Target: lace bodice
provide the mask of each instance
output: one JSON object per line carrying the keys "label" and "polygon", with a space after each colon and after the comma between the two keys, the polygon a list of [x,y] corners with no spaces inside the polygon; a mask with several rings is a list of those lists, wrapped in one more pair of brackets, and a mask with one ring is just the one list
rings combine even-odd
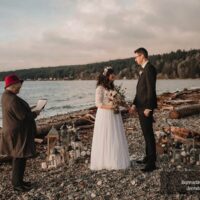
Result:
{"label": "lace bodice", "polygon": [[103,86],[98,86],[96,89],[95,100],[95,104],[98,108],[99,107],[102,105],[108,105],[112,103],[110,101],[109,98],[110,91],[106,90]]}

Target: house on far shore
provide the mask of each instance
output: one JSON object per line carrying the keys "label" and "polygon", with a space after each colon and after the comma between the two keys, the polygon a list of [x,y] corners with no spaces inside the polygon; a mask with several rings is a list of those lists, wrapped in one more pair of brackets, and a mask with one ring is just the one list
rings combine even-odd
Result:
{"label": "house on far shore", "polygon": [[69,77],[64,77],[63,80],[69,80]]}

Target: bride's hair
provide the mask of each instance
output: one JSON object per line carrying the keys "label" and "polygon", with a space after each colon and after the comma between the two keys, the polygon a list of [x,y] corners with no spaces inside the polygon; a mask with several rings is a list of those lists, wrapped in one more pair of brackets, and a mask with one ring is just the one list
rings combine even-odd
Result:
{"label": "bride's hair", "polygon": [[97,79],[97,86],[101,85],[102,86],[106,89],[109,90],[114,90],[114,85],[113,81],[111,81],[109,80],[109,76],[112,74],[114,74],[114,69],[113,71],[112,67],[109,66],[109,67],[104,68],[103,72],[101,73],[100,74]]}

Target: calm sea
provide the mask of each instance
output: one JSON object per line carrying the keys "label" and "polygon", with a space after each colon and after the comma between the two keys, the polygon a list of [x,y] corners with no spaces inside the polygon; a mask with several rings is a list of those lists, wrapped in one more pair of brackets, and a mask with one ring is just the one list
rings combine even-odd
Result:
{"label": "calm sea", "polygon": [[[53,116],[53,115],[66,113],[94,106],[95,90],[96,85],[96,81],[89,81],[78,80],[74,81],[25,81],[21,90],[19,96],[26,100],[30,105],[36,104],[37,100],[43,98],[49,99],[45,109],[41,113],[40,117],[44,117]],[[200,87],[200,79],[188,79],[184,80],[157,80],[157,95],[167,91],[172,92],[186,88],[193,88]],[[137,80],[118,80],[114,83],[119,86],[121,83],[123,88],[126,88],[127,100],[131,100],[134,98]],[[0,81],[0,96],[4,89],[4,83]],[[2,119],[1,104],[0,107],[0,127],[2,124]]]}

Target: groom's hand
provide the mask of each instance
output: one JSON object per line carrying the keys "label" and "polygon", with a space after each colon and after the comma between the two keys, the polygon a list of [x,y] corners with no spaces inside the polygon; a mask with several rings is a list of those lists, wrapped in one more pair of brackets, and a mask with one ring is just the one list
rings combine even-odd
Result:
{"label": "groom's hand", "polygon": [[135,105],[131,105],[133,106],[129,107],[129,113],[132,114],[135,112],[136,112],[136,108]]}
{"label": "groom's hand", "polygon": [[144,110],[144,114],[147,118],[150,114],[150,112],[153,110],[147,109]]}

